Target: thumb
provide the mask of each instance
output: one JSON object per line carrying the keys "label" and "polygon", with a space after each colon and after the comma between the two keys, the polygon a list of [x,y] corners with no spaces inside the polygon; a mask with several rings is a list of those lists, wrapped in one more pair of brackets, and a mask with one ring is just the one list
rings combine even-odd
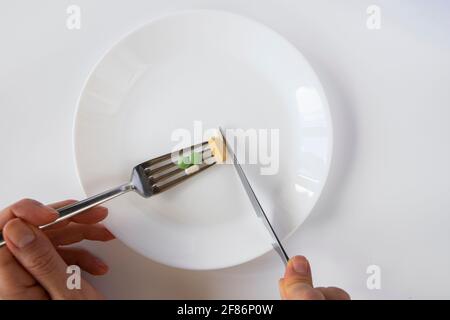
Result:
{"label": "thumb", "polygon": [[52,299],[61,299],[73,296],[73,293],[68,289],[66,284],[67,278],[66,269],[67,271],[67,265],[57,252],[49,240],[42,231],[37,228],[26,223],[20,219],[16,218],[8,222],[4,227],[3,231],[9,250],[22,265],[46,290]]}
{"label": "thumb", "polygon": [[323,293],[313,288],[311,269],[308,260],[302,256],[295,256],[288,261],[284,277],[280,282],[280,290],[282,298],[290,300],[317,300],[324,299]]}

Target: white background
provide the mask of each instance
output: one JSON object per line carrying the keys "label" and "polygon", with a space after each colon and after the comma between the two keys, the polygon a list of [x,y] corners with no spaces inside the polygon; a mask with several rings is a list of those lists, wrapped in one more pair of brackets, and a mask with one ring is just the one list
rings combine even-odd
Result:
{"label": "white background", "polygon": [[[444,0],[425,1],[377,0],[306,1],[294,0],[76,0],[45,0],[37,1],[12,0],[0,2],[0,205],[5,206],[23,197],[35,198],[43,202],[83,197],[75,168],[72,144],[72,128],[76,102],[88,73],[105,52],[121,37],[155,17],[180,9],[207,8],[228,10],[260,21],[277,31],[295,45],[312,64],[323,84],[329,99],[335,132],[335,147],[331,173],[325,189],[310,217],[285,244],[288,254],[305,254],[311,261],[316,285],[342,286],[355,298],[450,298],[450,142],[450,4]],[[88,279],[110,298],[278,298],[277,282],[283,271],[279,258],[272,252],[256,260],[234,268],[207,272],[197,272],[174,269],[153,262],[133,252],[116,240],[107,244],[85,244],[109,264],[112,271],[105,277]],[[66,28],[66,9],[71,3],[81,6],[82,29],[71,31]],[[366,27],[366,9],[371,4],[380,5],[382,12],[381,30],[371,30]],[[366,268],[373,263],[381,267],[382,290],[368,290]]]}

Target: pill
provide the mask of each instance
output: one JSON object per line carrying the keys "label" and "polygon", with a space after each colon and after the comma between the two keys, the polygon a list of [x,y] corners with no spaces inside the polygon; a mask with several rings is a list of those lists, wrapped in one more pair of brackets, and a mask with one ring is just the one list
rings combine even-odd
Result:
{"label": "pill", "polygon": [[200,167],[199,165],[193,165],[189,167],[190,168],[185,169],[185,173],[188,175],[192,174],[198,171],[199,171]]}
{"label": "pill", "polygon": [[201,164],[202,162],[202,153],[200,152],[193,152],[191,155],[191,164],[196,165]]}
{"label": "pill", "polygon": [[218,136],[212,137],[208,140],[212,155],[213,155],[217,163],[224,163],[226,159],[226,147],[225,143],[221,134],[219,132]]}
{"label": "pill", "polygon": [[186,169],[192,166],[193,165],[200,164],[202,161],[202,154],[199,152],[193,152],[187,156],[181,157],[178,160],[178,167],[181,169]]}

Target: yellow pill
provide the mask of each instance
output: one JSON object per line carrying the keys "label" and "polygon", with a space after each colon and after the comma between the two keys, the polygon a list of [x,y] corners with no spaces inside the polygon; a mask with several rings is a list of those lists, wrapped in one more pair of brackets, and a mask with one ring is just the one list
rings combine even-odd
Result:
{"label": "yellow pill", "polygon": [[219,132],[219,136],[211,137],[208,141],[211,151],[211,152],[215,159],[217,163],[225,163],[227,154],[226,149],[226,145],[223,138],[221,134]]}

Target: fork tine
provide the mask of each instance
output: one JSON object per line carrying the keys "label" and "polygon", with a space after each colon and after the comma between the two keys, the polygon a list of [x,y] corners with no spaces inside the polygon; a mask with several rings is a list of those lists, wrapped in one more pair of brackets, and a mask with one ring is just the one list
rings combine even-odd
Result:
{"label": "fork tine", "polygon": [[206,141],[196,144],[193,145],[189,147],[184,148],[178,151],[178,152],[182,151],[182,152],[191,150],[191,151],[197,148],[202,147],[205,145],[208,145],[208,141]]}
{"label": "fork tine", "polygon": [[163,192],[172,187],[193,176],[207,169],[217,163],[213,161],[213,163],[206,165],[201,166],[199,170],[197,172],[190,174],[189,175],[185,174],[164,184],[160,185],[159,186],[155,184],[153,187],[153,193],[155,194]]}
{"label": "fork tine", "polygon": [[176,166],[173,162],[169,162],[169,163],[160,166],[154,169],[150,169],[150,170],[146,172],[151,176],[158,173],[166,170],[171,168],[172,167],[176,167]]}
{"label": "fork tine", "polygon": [[[149,176],[152,176],[159,173],[166,171],[172,167],[179,167],[173,162],[171,161],[166,164],[163,164],[153,169],[149,168],[145,168],[147,169],[146,171]],[[203,149],[202,152],[202,159],[205,160],[211,156],[205,158],[205,154],[211,149],[207,148],[209,149]],[[164,160],[165,161],[168,159]]]}
{"label": "fork tine", "polygon": [[169,172],[153,178],[153,182],[156,183],[160,182],[161,181],[171,177],[184,171],[185,170],[177,167],[176,166],[175,170],[169,171]]}
{"label": "fork tine", "polygon": [[[144,162],[140,165],[144,166],[146,171],[151,170],[150,167],[157,164],[161,163],[170,159],[175,155],[181,156],[184,152],[187,152],[192,151],[198,148],[208,144],[208,140],[200,143],[192,145],[193,146],[186,147],[177,151],[171,152],[157,157]],[[207,149],[203,149],[204,152]]]}
{"label": "fork tine", "polygon": [[159,156],[150,160],[143,162],[141,165],[147,169],[151,166],[153,165],[169,159],[171,158],[172,154],[173,153],[168,153],[161,156]]}
{"label": "fork tine", "polygon": [[[152,180],[155,184],[159,182],[167,179],[180,173],[184,171],[184,169],[182,169],[175,165],[172,166],[175,168],[175,169],[168,172],[162,174],[158,176],[152,176]],[[204,162],[212,158],[212,156],[210,155],[203,158],[203,162]],[[205,154],[209,149],[203,151],[203,154]]]}

